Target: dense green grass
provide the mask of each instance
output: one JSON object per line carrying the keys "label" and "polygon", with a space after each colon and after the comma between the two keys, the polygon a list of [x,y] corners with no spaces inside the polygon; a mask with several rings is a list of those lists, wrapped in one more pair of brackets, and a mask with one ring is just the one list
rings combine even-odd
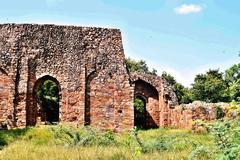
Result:
{"label": "dense green grass", "polygon": [[[0,144],[3,148],[0,152],[0,159],[7,160],[61,160],[97,159],[101,160],[110,159],[116,160],[141,159],[145,159],[149,160],[153,159],[172,160],[184,160],[189,158],[193,150],[198,146],[206,145],[210,149],[214,147],[213,142],[213,137],[209,134],[197,134],[187,130],[173,129],[161,129],[143,130],[136,132],[126,132],[119,134],[114,133],[110,131],[100,131],[90,128],[76,128],[58,125],[60,126],[43,126],[32,128],[19,129],[7,131],[0,131]],[[197,159],[206,159],[206,155],[204,155]]]}

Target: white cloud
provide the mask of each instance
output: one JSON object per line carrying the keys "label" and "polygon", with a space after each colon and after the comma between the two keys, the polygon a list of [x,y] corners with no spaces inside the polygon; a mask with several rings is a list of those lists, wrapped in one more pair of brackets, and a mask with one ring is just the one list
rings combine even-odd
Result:
{"label": "white cloud", "polygon": [[202,11],[203,9],[204,8],[200,5],[194,4],[182,4],[182,5],[176,8],[175,9],[175,13],[178,14],[184,14],[197,13]]}

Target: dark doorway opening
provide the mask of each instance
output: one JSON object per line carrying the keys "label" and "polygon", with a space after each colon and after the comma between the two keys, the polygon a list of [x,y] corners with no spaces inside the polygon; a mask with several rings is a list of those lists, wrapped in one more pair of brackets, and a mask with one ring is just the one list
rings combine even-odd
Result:
{"label": "dark doorway opening", "polygon": [[158,92],[155,87],[143,80],[139,79],[140,80],[135,81],[134,101],[134,124],[137,128],[144,129],[157,128],[159,123],[159,117],[160,119],[159,112],[159,96]]}
{"label": "dark doorway opening", "polygon": [[38,111],[38,117],[40,117],[42,122],[44,122],[47,124],[55,124],[59,122],[59,105],[60,95],[59,97],[60,87],[59,82],[54,78],[50,76],[45,76],[41,78],[40,78],[36,83],[34,91],[34,95],[36,99],[39,110]]}
{"label": "dark doorway opening", "polygon": [[147,127],[146,124],[146,115],[147,111],[146,108],[146,101],[143,97],[137,96],[136,96],[134,100],[134,126],[138,127],[136,128],[145,129]]}

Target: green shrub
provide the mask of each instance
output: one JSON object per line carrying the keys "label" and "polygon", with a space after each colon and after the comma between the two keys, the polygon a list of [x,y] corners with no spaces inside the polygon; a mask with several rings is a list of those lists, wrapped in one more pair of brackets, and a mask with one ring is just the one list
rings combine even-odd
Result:
{"label": "green shrub", "polygon": [[23,136],[23,139],[27,141],[30,141],[35,144],[40,145],[46,145],[50,143],[53,139],[53,135],[49,127],[47,126],[43,126],[45,127],[37,127],[33,128]]}
{"label": "green shrub", "polygon": [[236,120],[229,120],[227,121],[221,122],[217,122],[216,124],[211,127],[211,131],[214,136],[214,140],[216,145],[218,154],[218,158],[221,159],[231,160],[240,159],[240,138],[239,140],[240,134],[240,122]]}
{"label": "green shrub", "polygon": [[208,148],[207,148],[204,146],[199,146],[197,147],[196,148],[196,149],[192,151],[192,152],[188,158],[190,160],[204,160],[211,159],[211,153]]}
{"label": "green shrub", "polygon": [[224,118],[225,114],[222,108],[218,106],[217,105],[216,112],[216,119],[220,119]]}
{"label": "green shrub", "polygon": [[98,145],[105,146],[116,145],[117,143],[115,139],[115,136],[113,132],[109,130],[104,132],[98,132],[95,130],[89,127],[85,127],[78,129],[68,126],[56,126],[58,127],[53,127],[52,130],[54,134],[55,139],[59,141],[57,142],[63,143],[67,146],[89,146]]}
{"label": "green shrub", "polygon": [[136,110],[137,111],[140,113],[144,113],[145,111],[145,105],[143,100],[137,97],[134,99],[134,107]]}
{"label": "green shrub", "polygon": [[30,130],[32,129],[28,127],[27,128],[19,129],[6,130],[2,130],[2,132],[0,129],[0,149],[1,149],[5,146],[11,143],[12,142],[13,142],[20,138],[24,135]]}

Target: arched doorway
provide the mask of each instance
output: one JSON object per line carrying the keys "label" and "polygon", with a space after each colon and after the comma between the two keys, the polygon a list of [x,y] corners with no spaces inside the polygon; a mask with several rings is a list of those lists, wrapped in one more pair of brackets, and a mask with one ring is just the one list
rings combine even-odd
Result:
{"label": "arched doorway", "polygon": [[33,96],[36,101],[38,110],[38,117],[40,117],[41,121],[41,122],[45,122],[45,124],[54,124],[58,122],[59,122],[59,111],[60,91],[60,85],[58,81],[54,78],[50,76],[45,76],[37,80],[34,87]]}
{"label": "arched doorway", "polygon": [[141,97],[143,96],[138,95],[136,97],[135,95],[134,104],[134,126],[136,126],[138,128],[142,128],[142,129],[146,128],[146,120],[145,116],[147,111],[146,110],[146,102],[145,98]]}
{"label": "arched doorway", "polygon": [[139,79],[138,80],[133,83],[135,83],[134,98],[134,125],[139,128],[146,129],[153,128],[157,128],[159,125],[159,121],[160,117],[159,112],[160,112],[159,103],[159,94],[156,88],[154,87],[150,84],[143,80]]}

